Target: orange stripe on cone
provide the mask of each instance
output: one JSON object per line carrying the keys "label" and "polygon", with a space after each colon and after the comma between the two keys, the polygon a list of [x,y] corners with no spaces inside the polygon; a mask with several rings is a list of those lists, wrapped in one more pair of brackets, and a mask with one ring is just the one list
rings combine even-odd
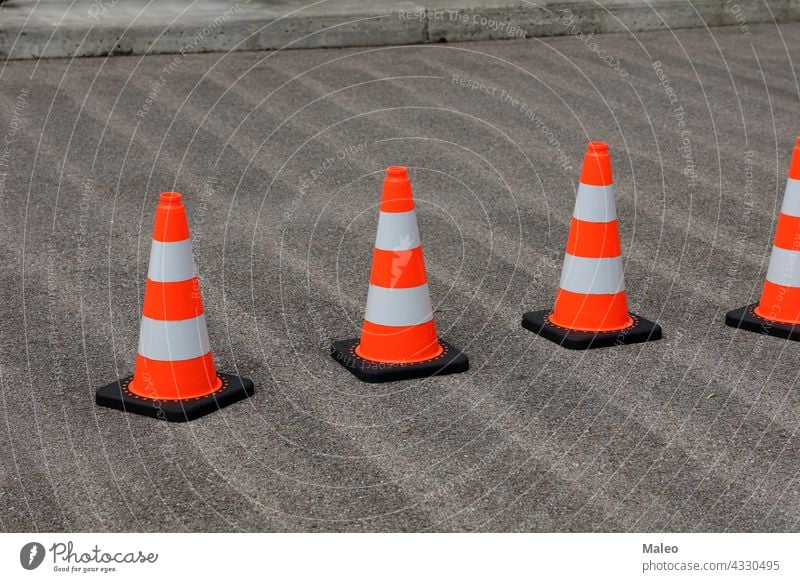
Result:
{"label": "orange stripe on cone", "polygon": [[421,246],[414,249],[398,251],[390,251],[374,248],[370,282],[374,285],[390,288],[406,288],[419,286],[427,282],[424,259]]}
{"label": "orange stripe on cone", "polygon": [[790,216],[783,213],[779,214],[774,241],[774,245],[780,248],[797,251],[800,250],[800,217]]}
{"label": "orange stripe on cone", "polygon": [[166,320],[179,320],[193,318],[204,313],[204,309],[198,279],[195,277],[185,281],[168,283],[153,281],[148,278],[146,284],[142,315],[153,319]]}
{"label": "orange stripe on cone", "polygon": [[187,360],[165,361],[149,359],[137,354],[134,378],[129,387],[132,393],[145,398],[160,400],[167,400],[186,399],[204,396],[218,389],[221,385],[221,380],[217,377],[211,351],[201,357]]}
{"label": "orange stripe on cone", "polygon": [[387,363],[410,363],[423,361],[439,356],[443,349],[438,340],[435,324],[433,320],[419,325],[398,327],[380,325],[364,320],[360,342],[355,351],[359,356],[372,361]]}
{"label": "orange stripe on cone", "polygon": [[610,222],[598,223],[585,221],[573,218],[571,224],[566,250],[570,255],[593,258],[606,258],[621,256],[621,249],[618,228],[618,221],[614,220]]}
{"label": "orange stripe on cone", "polygon": [[628,311],[626,293],[622,292],[614,294],[600,294],[596,295],[575,293],[562,289],[558,289],[554,309],[550,317],[550,322],[565,328],[586,331],[611,331],[626,328],[633,322]]}
{"label": "orange stripe on cone", "polygon": [[780,285],[774,283],[768,280],[765,280],[760,301],[754,311],[761,317],[770,320],[788,323],[800,322],[800,288]]}

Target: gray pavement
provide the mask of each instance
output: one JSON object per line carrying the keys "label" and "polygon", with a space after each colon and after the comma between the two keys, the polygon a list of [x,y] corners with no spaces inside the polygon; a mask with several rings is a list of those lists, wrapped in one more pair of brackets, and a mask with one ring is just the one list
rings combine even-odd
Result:
{"label": "gray pavement", "polygon": [[[800,397],[796,388],[799,345],[725,327],[724,312],[756,299],[764,275],[792,146],[800,130],[797,71],[799,24],[595,36],[596,47],[577,37],[381,48],[7,62],[0,69],[0,294],[0,529],[15,530],[287,531],[797,531],[800,527]],[[175,425],[94,407],[94,389],[132,371],[154,208],[159,191],[175,189],[185,193],[217,366],[253,378],[255,397],[192,423]],[[364,307],[383,168],[393,163],[410,166],[438,324],[442,335],[470,354],[472,369],[463,375],[382,385],[360,384],[326,354],[330,340],[355,336]],[[663,324],[665,339],[649,344],[583,352],[567,351],[520,328],[521,312],[552,305],[583,151],[589,139],[605,139],[612,149],[628,291],[633,309]]]}

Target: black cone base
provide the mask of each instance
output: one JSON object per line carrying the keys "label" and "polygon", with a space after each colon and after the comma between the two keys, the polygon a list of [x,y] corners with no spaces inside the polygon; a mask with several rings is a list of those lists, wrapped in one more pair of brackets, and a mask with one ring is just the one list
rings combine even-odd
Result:
{"label": "black cone base", "polygon": [[800,324],[796,325],[774,321],[763,318],[756,314],[754,310],[758,305],[757,303],[738,308],[728,312],[725,319],[726,325],[736,328],[747,330],[753,332],[787,339],[795,341],[800,341]]}
{"label": "black cone base", "polygon": [[527,329],[565,348],[579,350],[632,344],[658,340],[662,337],[661,327],[657,324],[634,314],[630,314],[633,319],[633,324],[627,328],[608,332],[593,332],[567,329],[556,325],[549,321],[550,310],[529,312],[523,314],[522,326]]}
{"label": "black cone base", "polygon": [[119,380],[98,389],[96,393],[96,405],[173,422],[186,422],[206,415],[254,394],[254,383],[247,378],[221,373],[216,374],[222,381],[222,386],[215,392],[203,397],[181,400],[155,400],[137,396],[128,390],[132,377]]}
{"label": "black cone base", "polygon": [[356,338],[334,342],[331,347],[331,356],[360,380],[371,383],[386,382],[458,373],[467,371],[469,367],[468,357],[463,353],[445,341],[440,338],[439,341],[444,349],[443,353],[437,357],[423,362],[411,364],[390,364],[366,360],[358,356],[354,351],[360,340]]}

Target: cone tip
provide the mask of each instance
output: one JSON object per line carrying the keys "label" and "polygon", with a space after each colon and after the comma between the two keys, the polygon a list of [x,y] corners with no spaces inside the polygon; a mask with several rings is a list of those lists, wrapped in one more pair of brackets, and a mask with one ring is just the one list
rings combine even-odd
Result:
{"label": "cone tip", "polygon": [[386,170],[386,176],[384,180],[383,189],[381,200],[381,212],[406,212],[414,209],[413,194],[412,195],[410,180],[407,174],[407,168],[404,166],[389,166]]}
{"label": "cone tip", "polygon": [[800,136],[797,137],[796,147],[800,147]]}
{"label": "cone tip", "polygon": [[613,181],[610,156],[607,143],[600,141],[590,141],[587,146],[587,151],[584,157],[580,180],[580,182],[588,185],[603,186],[611,185]]}
{"label": "cone tip", "polygon": [[386,171],[387,176],[399,177],[403,177],[407,175],[407,167],[403,166],[389,166]]}
{"label": "cone tip", "polygon": [[167,204],[180,203],[182,198],[181,194],[177,192],[164,192],[160,194],[159,201],[161,203]]}

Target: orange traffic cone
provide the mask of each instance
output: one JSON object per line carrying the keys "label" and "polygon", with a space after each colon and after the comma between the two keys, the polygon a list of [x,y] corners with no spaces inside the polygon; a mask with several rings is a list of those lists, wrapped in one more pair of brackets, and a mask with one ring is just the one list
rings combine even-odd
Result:
{"label": "orange traffic cone", "polygon": [[726,314],[726,325],[768,335],[800,341],[800,137],[798,137],[791,160],[787,183],[774,237],[774,243],[760,301],[731,311]]}
{"label": "orange traffic cone", "polygon": [[139,343],[133,376],[112,383],[97,390],[96,403],[102,406],[172,421],[189,421],[254,394],[253,384],[249,379],[216,372],[209,342],[199,281],[196,275],[185,209],[178,192],[161,193],[157,209],[141,319]]}
{"label": "orange traffic cone", "polygon": [[330,354],[357,377],[365,382],[381,382],[462,372],[469,368],[467,356],[437,336],[427,282],[427,277],[417,224],[411,185],[405,167],[393,166],[388,168],[384,184],[366,308],[361,338],[334,342]]}
{"label": "orange traffic cone", "polygon": [[590,142],[585,156],[567,244],[560,282],[553,310],[524,313],[522,326],[569,349],[584,349],[636,343],[661,339],[661,328],[656,324],[629,312],[625,289],[610,157],[607,144],[603,142]]}

